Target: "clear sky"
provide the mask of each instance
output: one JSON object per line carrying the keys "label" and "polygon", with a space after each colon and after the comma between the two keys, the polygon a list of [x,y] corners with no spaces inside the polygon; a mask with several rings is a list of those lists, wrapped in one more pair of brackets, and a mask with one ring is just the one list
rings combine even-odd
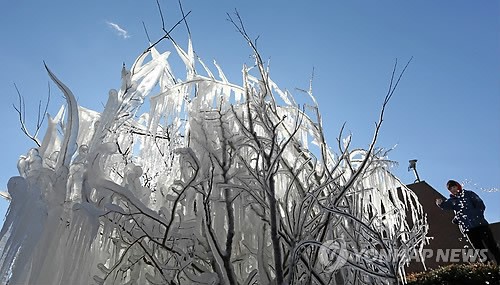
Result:
{"label": "clear sky", "polygon": [[[405,183],[412,183],[415,178],[407,169],[409,159],[417,159],[420,178],[447,196],[444,185],[449,178],[468,182],[464,187],[474,190],[485,200],[487,206],[486,217],[491,222],[500,221],[500,28],[500,1],[494,1],[432,0],[410,1],[286,1],[282,0],[228,1],[201,1],[187,0],[183,2],[185,12],[191,11],[188,20],[196,53],[208,64],[215,58],[230,81],[240,84],[243,63],[252,64],[250,49],[228,21],[226,14],[238,9],[250,34],[258,38],[258,46],[263,57],[270,62],[271,76],[278,85],[302,96],[295,88],[307,89],[313,68],[314,72],[313,90],[322,111],[328,141],[334,146],[342,123],[346,122],[346,131],[353,133],[353,146],[366,148],[370,141],[396,57],[401,67],[413,56],[412,61],[388,107],[378,143],[379,147],[392,148],[389,158],[400,163],[392,171]],[[39,100],[46,100],[49,79],[43,67],[43,60],[73,92],[81,106],[102,111],[109,89],[120,87],[120,72],[123,61],[128,67],[148,45],[142,22],[147,26],[148,33],[153,41],[161,36],[161,22],[155,1],[150,0],[7,1],[0,8],[1,65],[0,76],[0,119],[3,123],[1,142],[0,189],[5,191],[8,179],[17,174],[16,162],[19,156],[35,145],[22,134],[13,104],[18,100],[13,83],[17,84],[26,101],[28,125],[33,130]],[[161,1],[166,25],[168,29],[181,18],[177,1]],[[53,116],[65,101],[52,83],[52,96],[48,112]],[[172,35],[183,46],[186,42],[186,28],[180,25]],[[6,210],[8,203],[2,200],[0,204],[0,215]]]}

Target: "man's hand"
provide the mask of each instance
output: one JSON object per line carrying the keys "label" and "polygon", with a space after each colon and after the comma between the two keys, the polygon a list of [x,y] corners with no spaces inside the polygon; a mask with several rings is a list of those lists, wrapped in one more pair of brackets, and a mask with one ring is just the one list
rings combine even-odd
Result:
{"label": "man's hand", "polygon": [[438,199],[437,198],[435,202],[438,207],[443,201],[443,199],[439,198]]}

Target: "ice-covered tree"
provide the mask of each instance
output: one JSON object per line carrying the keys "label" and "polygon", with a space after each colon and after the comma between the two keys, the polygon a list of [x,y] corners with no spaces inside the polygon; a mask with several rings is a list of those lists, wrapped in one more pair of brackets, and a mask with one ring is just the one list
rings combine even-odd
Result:
{"label": "ice-covered tree", "polygon": [[[304,92],[309,102],[299,104],[288,91],[279,89],[238,17],[232,22],[253,50],[255,65],[243,67],[242,84],[230,83],[219,66],[214,62],[215,74],[194,54],[190,39],[186,50],[170,39],[172,51],[159,52],[156,45],[151,45],[128,69],[123,66],[121,88],[109,90],[108,100],[102,112],[93,111],[78,105],[71,91],[47,68],[48,74],[65,96],[67,104],[54,118],[49,117],[47,131],[39,146],[20,158],[18,165],[20,175],[9,180],[8,190],[12,198],[1,233],[0,275],[4,284],[359,284],[385,284],[403,280],[405,264],[412,253],[422,248],[427,228],[425,216],[416,196],[389,171],[385,153],[375,147],[385,109],[399,82],[395,66],[372,141],[367,149],[351,149],[349,137],[340,133],[335,152],[326,142],[319,107],[310,89]],[[167,59],[175,54],[185,63],[186,74],[181,81],[173,72]]]}

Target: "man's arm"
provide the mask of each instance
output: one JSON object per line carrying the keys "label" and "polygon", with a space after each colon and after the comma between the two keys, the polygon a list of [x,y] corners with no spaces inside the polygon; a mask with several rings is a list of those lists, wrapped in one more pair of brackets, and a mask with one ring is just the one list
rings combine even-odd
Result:
{"label": "man's arm", "polygon": [[436,199],[436,205],[442,209],[445,210],[453,210],[453,204],[451,199],[444,199],[446,200],[440,199]]}

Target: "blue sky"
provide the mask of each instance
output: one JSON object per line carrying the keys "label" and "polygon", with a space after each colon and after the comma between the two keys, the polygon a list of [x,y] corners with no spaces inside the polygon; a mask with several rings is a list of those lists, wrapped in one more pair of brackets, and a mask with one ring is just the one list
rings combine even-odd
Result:
{"label": "blue sky", "polygon": [[[419,177],[447,196],[444,185],[449,178],[469,182],[465,187],[475,191],[485,200],[487,207],[486,215],[489,222],[500,221],[500,191],[485,191],[481,189],[500,189],[500,32],[500,2],[451,0],[393,1],[382,0],[376,1],[201,1],[183,0],[184,11],[191,11],[188,20],[196,53],[209,64],[215,58],[231,81],[241,83],[241,68],[244,63],[252,64],[250,49],[228,21],[226,14],[238,9],[250,34],[259,38],[258,43],[262,56],[270,62],[271,76],[278,85],[294,92],[295,88],[307,89],[313,68],[315,73],[313,90],[322,111],[328,141],[333,145],[342,124],[346,122],[346,131],[353,133],[354,147],[368,147],[396,57],[401,66],[414,57],[387,111],[377,146],[387,148],[397,145],[388,158],[400,163],[392,171],[405,183],[413,183],[414,175],[407,171],[409,159],[418,159]],[[46,100],[48,77],[43,67],[43,61],[72,89],[80,105],[101,112],[109,89],[120,87],[120,72],[123,61],[129,67],[148,44],[142,25],[144,21],[152,41],[161,36],[161,24],[155,1],[110,0],[109,1],[6,1],[0,11],[0,35],[2,39],[0,79],[1,115],[4,136],[0,142],[3,159],[0,163],[0,189],[5,190],[8,179],[17,174],[17,158],[35,145],[20,132],[16,113],[12,106],[18,99],[13,83],[17,85],[27,101],[28,123],[35,125],[38,100]],[[167,29],[180,19],[177,1],[162,2]],[[53,85],[49,113],[54,115],[65,100]],[[186,43],[186,28],[181,26],[172,34],[182,46]],[[0,201],[0,214],[6,210],[8,202]]]}

